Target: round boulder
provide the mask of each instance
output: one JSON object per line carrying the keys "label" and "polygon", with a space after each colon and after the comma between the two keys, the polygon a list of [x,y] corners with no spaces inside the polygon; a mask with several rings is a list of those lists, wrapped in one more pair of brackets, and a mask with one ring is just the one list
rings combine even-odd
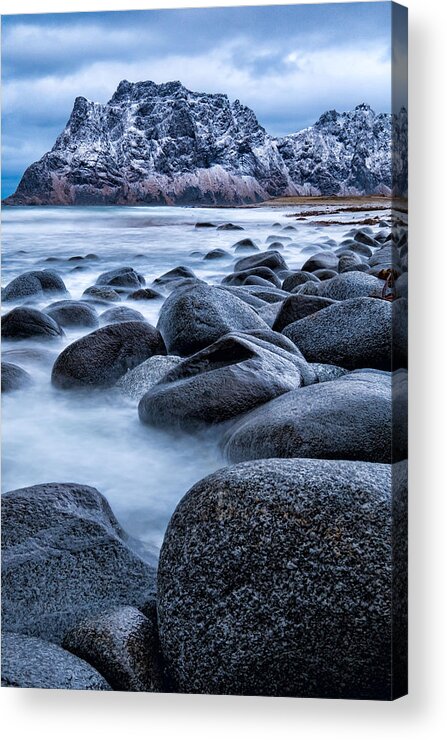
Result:
{"label": "round boulder", "polygon": [[157,326],[164,340],[169,354],[190,355],[208,346],[224,335],[232,331],[249,331],[253,329],[266,329],[266,324],[253,309],[235,295],[223,289],[205,285],[196,285],[185,289],[178,289],[169,296],[162,306]]}
{"label": "round boulder", "polygon": [[99,316],[99,320],[102,325],[132,321],[146,321],[145,317],[140,312],[126,306],[118,306],[106,310]]}
{"label": "round boulder", "polygon": [[180,502],[169,524],[161,551],[158,572],[158,616],[162,650],[177,691],[188,693],[377,699],[391,699],[392,684],[392,584],[393,570],[392,527],[392,481],[390,465],[359,462],[293,459],[289,460],[260,460],[223,469],[197,483]]}
{"label": "round boulder", "polygon": [[14,340],[33,338],[44,340],[51,340],[60,339],[64,334],[63,330],[55,320],[41,311],[27,307],[16,307],[2,318],[1,336],[5,339]]}
{"label": "round boulder", "polygon": [[52,384],[59,388],[67,389],[111,386],[125,373],[153,355],[167,353],[159,332],[147,322],[139,321],[128,321],[102,327],[70,344],[57,358],[52,371]]}
{"label": "round boulder", "polygon": [[96,281],[96,285],[104,285],[115,286],[125,288],[138,288],[146,283],[143,276],[135,271],[132,267],[122,267],[101,274]]}
{"label": "round boulder", "polygon": [[406,398],[397,383],[392,384],[391,374],[378,371],[357,371],[328,382],[318,383],[289,393],[266,404],[245,417],[228,430],[225,442],[225,452],[231,463],[263,458],[310,458],[356,460],[390,463],[407,457],[405,429],[393,427],[393,413],[401,419]]}
{"label": "round boulder", "polygon": [[1,362],[1,393],[8,393],[25,388],[32,384],[32,379],[28,372],[27,372],[19,366],[15,364],[7,362]]}
{"label": "round boulder", "polygon": [[2,290],[2,301],[16,301],[32,297],[41,298],[44,294],[51,293],[55,293],[66,294],[67,292],[64,282],[57,272],[50,270],[44,270],[40,271],[32,271],[24,273],[13,280]]}
{"label": "round boulder", "polygon": [[38,638],[11,633],[4,633],[1,641],[2,665],[2,686],[8,687],[42,689],[59,689],[105,691],[112,690],[107,682],[93,667],[83,660],[57,645],[52,644]]}
{"label": "round boulder", "polygon": [[76,328],[80,327],[95,328],[99,326],[99,322],[97,313],[94,307],[89,305],[85,302],[79,301],[64,300],[53,303],[46,308],[45,313],[57,322],[61,326],[65,328]]}

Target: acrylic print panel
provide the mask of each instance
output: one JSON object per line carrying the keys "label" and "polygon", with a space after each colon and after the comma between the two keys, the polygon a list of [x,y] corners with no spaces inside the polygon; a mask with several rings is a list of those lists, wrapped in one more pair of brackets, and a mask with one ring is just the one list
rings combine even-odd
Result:
{"label": "acrylic print panel", "polygon": [[3,16],[2,21],[3,123],[3,370],[3,603],[2,682],[4,686],[390,700],[406,693],[406,660],[407,114],[406,91],[407,10],[395,3],[356,3]]}

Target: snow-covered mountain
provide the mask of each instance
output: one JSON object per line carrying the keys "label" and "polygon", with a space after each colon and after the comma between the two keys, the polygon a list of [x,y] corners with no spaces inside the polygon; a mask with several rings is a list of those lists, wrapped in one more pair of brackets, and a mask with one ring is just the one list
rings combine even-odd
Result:
{"label": "snow-covered mountain", "polygon": [[[26,170],[14,195],[6,199],[6,204],[63,204],[67,205],[160,203],[165,204],[222,204],[231,205],[254,202],[281,195],[390,193],[393,187],[401,192],[406,173],[406,157],[392,154],[393,131],[398,129],[400,144],[406,143],[406,118],[374,113],[365,103],[348,113],[326,112],[313,126],[294,134],[277,139],[269,135],[258,122],[254,113],[238,101],[231,102],[226,95],[190,92],[178,81],[158,85],[152,82],[130,83],[122,80],[110,101],[104,105],[77,97],[68,123],[51,150]],[[399,169],[400,181],[392,177],[392,162]]]}

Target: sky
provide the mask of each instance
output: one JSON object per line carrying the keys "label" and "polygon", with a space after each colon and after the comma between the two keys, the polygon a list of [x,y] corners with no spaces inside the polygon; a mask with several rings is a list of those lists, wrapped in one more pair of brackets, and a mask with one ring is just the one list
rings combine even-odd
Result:
{"label": "sky", "polygon": [[368,103],[378,112],[389,112],[391,108],[391,4],[387,2],[334,4],[80,13],[2,16],[2,197],[14,191],[25,169],[50,149],[69,118],[75,97],[79,95],[103,103],[107,102],[122,79],[131,81],[152,80],[158,83],[179,79],[189,89],[202,92],[224,92],[233,100],[237,98],[254,110],[261,124],[273,135],[289,134],[312,124],[328,109],[349,110],[362,102]]}

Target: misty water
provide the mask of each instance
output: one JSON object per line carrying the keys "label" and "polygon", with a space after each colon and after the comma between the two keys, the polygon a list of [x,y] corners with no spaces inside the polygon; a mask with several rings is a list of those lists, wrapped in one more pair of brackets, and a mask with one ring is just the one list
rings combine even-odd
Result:
{"label": "misty water", "polygon": [[[82,483],[93,486],[106,496],[120,522],[128,532],[138,537],[149,547],[159,548],[168,521],[178,501],[194,483],[225,464],[219,448],[217,433],[211,428],[199,438],[163,433],[142,425],[138,419],[137,404],[113,389],[77,393],[55,390],[50,381],[53,362],[64,347],[88,331],[66,331],[64,339],[52,342],[3,341],[3,360],[19,364],[30,373],[35,383],[30,387],[2,397],[3,425],[3,491],[49,481]],[[80,299],[84,290],[95,282],[99,273],[128,264],[144,275],[147,287],[158,276],[178,265],[190,266],[199,278],[218,284],[232,270],[236,257],[233,246],[240,238],[251,237],[263,251],[268,247],[267,238],[275,234],[284,245],[283,255],[290,268],[300,268],[309,255],[321,248],[336,248],[342,239],[354,230],[352,226],[339,224],[321,226],[293,219],[286,215],[301,210],[296,206],[287,208],[202,209],[161,207],[4,208],[2,216],[3,266],[2,285],[29,269],[56,269],[62,277],[72,299]],[[119,305],[127,305],[142,313],[155,326],[162,301],[123,301]],[[196,229],[195,223],[208,220],[217,225],[230,221],[242,226],[245,231],[219,231],[214,228]],[[229,250],[229,257],[221,260],[203,260],[203,255],[217,247]],[[48,296],[42,301],[29,304],[42,309],[59,298]],[[75,262],[69,258],[94,254],[99,258]],[[351,220],[355,214],[346,212],[336,220]],[[386,210],[369,215],[386,217]],[[9,311],[15,304],[6,304],[2,310]],[[22,350],[30,348],[37,350],[31,354]],[[283,229],[295,225],[296,231]],[[191,256],[197,249],[202,255]]]}

